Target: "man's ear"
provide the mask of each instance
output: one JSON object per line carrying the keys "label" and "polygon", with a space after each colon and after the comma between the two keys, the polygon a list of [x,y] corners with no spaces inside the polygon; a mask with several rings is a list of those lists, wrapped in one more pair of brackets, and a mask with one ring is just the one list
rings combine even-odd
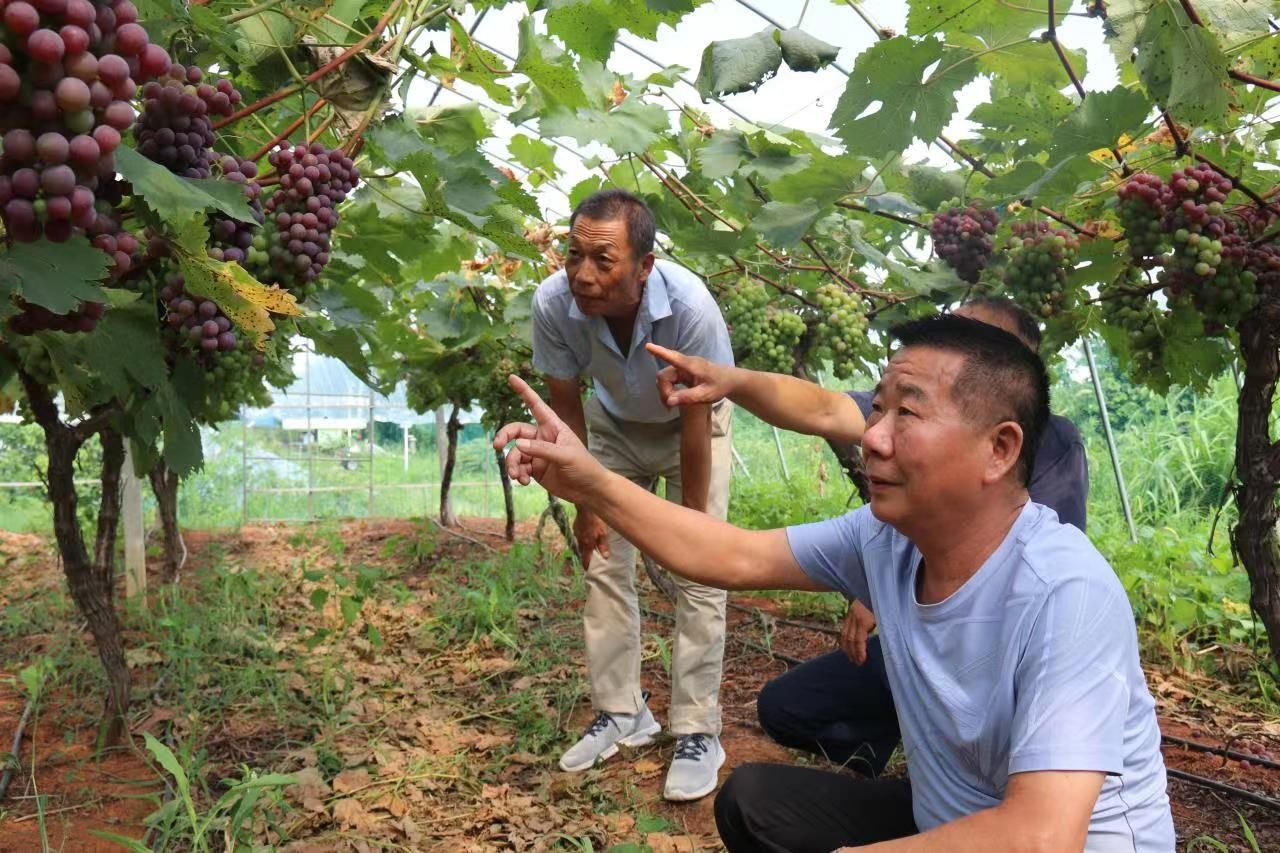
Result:
{"label": "man's ear", "polygon": [[1016,468],[1022,451],[1024,437],[1021,426],[1013,421],[1005,421],[993,427],[989,435],[991,453],[983,480],[989,484],[997,483]]}
{"label": "man's ear", "polygon": [[655,260],[655,256],[653,252],[649,252],[640,260],[639,269],[642,280],[647,279],[653,268]]}

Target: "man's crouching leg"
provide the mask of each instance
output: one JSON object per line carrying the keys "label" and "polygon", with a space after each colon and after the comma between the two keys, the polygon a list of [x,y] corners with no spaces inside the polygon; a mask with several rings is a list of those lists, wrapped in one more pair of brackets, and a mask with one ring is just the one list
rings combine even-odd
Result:
{"label": "man's crouching leg", "polygon": [[757,763],[744,765],[733,772],[715,799],[715,817],[721,838],[730,853],[826,853],[846,845],[863,845],[909,836],[917,832],[912,813],[909,781],[902,779],[868,780],[841,773],[787,765]]}

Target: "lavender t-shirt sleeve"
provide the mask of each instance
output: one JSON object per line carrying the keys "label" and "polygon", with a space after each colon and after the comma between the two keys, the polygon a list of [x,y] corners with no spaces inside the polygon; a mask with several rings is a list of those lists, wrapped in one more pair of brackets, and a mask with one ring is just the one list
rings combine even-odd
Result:
{"label": "lavender t-shirt sleeve", "polygon": [[833,519],[789,527],[786,532],[793,555],[801,569],[818,584],[841,593],[850,599],[856,599],[868,607],[872,608],[866,574],[863,549],[867,523],[871,517],[869,508],[863,507]]}

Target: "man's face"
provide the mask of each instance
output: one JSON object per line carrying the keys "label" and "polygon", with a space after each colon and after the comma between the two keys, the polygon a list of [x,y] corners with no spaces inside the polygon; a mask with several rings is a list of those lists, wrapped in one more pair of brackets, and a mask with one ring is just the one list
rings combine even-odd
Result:
{"label": "man's face", "polygon": [[580,311],[589,316],[624,317],[633,312],[639,303],[643,287],[654,262],[652,253],[636,259],[630,243],[625,219],[595,220],[580,216],[575,221],[570,234],[569,250],[565,266],[571,292]]}
{"label": "man's face", "polygon": [[984,429],[972,423],[954,401],[951,390],[965,363],[962,355],[926,347],[906,347],[893,357],[877,389],[863,441],[864,460],[869,482],[873,515],[908,535],[954,513],[959,507],[970,506],[981,488],[990,457]]}

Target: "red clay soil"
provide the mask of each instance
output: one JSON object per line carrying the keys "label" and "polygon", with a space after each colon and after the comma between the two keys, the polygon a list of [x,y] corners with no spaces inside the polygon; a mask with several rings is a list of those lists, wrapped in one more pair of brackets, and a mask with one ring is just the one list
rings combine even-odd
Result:
{"label": "red clay soil", "polygon": [[[33,742],[37,757],[39,794],[47,796],[46,819],[50,848],[76,852],[121,849],[90,834],[92,829],[141,838],[144,817],[153,810],[160,790],[156,775],[133,750],[116,750],[95,756],[92,714],[73,697],[56,691],[44,701],[45,712],[23,743],[22,767],[30,768]],[[728,758],[721,779],[737,765],[753,761],[792,761],[793,754],[770,741],[756,725],[755,698],[764,682],[786,670],[787,665],[742,644],[735,637],[761,642],[760,619],[733,609],[721,697],[724,720],[723,741]],[[1262,718],[1203,700],[1195,685],[1166,672],[1148,672],[1159,703],[1165,733],[1244,752],[1253,747],[1280,757],[1280,720]],[[1240,826],[1243,815],[1262,850],[1280,850],[1280,813],[1179,780],[1169,781],[1181,851],[1196,837],[1209,836],[1227,844],[1230,850],[1249,851]],[[717,849],[711,797],[692,804],[669,804],[660,795],[672,742],[668,739],[613,759],[604,784],[626,790],[638,807],[666,818],[694,839],[695,849]],[[265,571],[292,558],[277,546],[297,533],[297,529],[278,525],[247,527],[233,534],[187,533],[192,558],[184,572],[200,571],[210,560],[208,545],[216,543],[228,554]],[[1167,765],[1280,800],[1280,771],[1174,747],[1165,747]],[[7,799],[0,803],[0,852],[41,850],[33,787],[24,772],[13,782]],[[436,550],[409,571],[425,574],[440,561],[478,556],[482,545],[503,549],[500,521],[467,519],[458,535],[439,535]],[[347,523],[341,532],[349,560],[382,561],[387,538],[420,530],[410,521]],[[834,637],[790,626],[774,626],[772,648],[805,659],[833,648]],[[19,693],[5,677],[16,673],[0,669],[0,750],[6,750],[23,705]],[[644,684],[653,693],[649,704],[660,721],[665,720],[670,696],[669,682],[656,655],[644,665]],[[25,586],[61,583],[51,558],[37,571],[28,562],[17,575]],[[12,661],[29,660],[37,654],[41,638],[29,638],[22,649],[0,646],[0,654]],[[658,615],[646,616],[645,632],[669,637],[673,626]],[[4,568],[5,546],[48,548],[37,536],[30,542],[0,541],[0,569]],[[586,725],[591,711],[584,705],[577,710],[569,726]],[[743,605],[774,611],[774,603],[743,597]],[[654,614],[670,612],[658,595],[649,595]],[[531,538],[533,525],[521,525],[518,536]],[[513,770],[511,785],[519,785],[519,774]]]}

